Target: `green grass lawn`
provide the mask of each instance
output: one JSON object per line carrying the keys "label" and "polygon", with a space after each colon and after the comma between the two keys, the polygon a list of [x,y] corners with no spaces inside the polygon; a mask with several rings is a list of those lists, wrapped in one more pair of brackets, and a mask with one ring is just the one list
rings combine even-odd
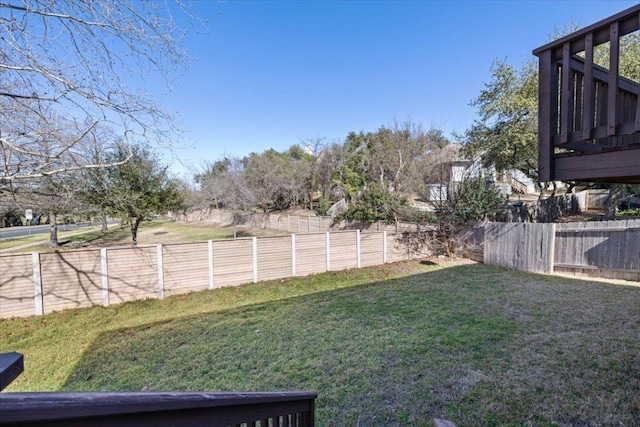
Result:
{"label": "green grass lawn", "polygon": [[0,351],[20,351],[26,355],[25,372],[8,391],[29,390],[310,390],[318,393],[316,420],[318,426],[431,426],[433,417],[453,420],[459,426],[640,426],[640,287],[627,286],[531,274],[481,265],[436,264],[415,261],[368,269],[323,274],[176,296],[161,301],[147,300],[114,306],[66,311],[36,318],[0,320]]}
{"label": "green grass lawn", "polygon": [[[232,227],[223,227],[209,223],[192,223],[188,224],[162,219],[142,222],[138,231],[138,245],[165,243],[178,243],[204,241],[211,239],[233,238],[234,234]],[[64,226],[60,226],[58,232],[58,239],[61,245],[57,250],[75,249],[86,246],[124,246],[131,245],[130,227],[111,224],[107,232],[101,232],[101,226],[97,226],[68,231],[64,231]],[[17,238],[8,238],[0,240],[0,250],[14,248],[16,252],[44,252],[52,250],[48,245],[49,234],[39,234]],[[242,231],[239,236],[251,235],[249,231]]]}

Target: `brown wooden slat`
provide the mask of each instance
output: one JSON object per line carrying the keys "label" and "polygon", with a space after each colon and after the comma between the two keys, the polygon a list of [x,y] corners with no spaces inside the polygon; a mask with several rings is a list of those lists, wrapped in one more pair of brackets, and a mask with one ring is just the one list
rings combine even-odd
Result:
{"label": "brown wooden slat", "polygon": [[534,50],[533,54],[537,56],[548,50],[551,50],[558,46],[562,46],[566,41],[576,41],[572,46],[572,54],[579,52],[584,50],[584,36],[590,33],[594,33],[594,45],[600,44],[607,41],[609,36],[609,25],[613,22],[620,22],[620,36],[622,36],[639,29],[639,23],[636,17],[640,11],[640,4],[618,13],[579,30],[575,32],[546,44]]}
{"label": "brown wooden slat", "polygon": [[[635,130],[636,132],[640,132],[640,82],[636,82],[638,83],[637,98],[636,112],[635,123]],[[640,13],[637,17],[637,19],[640,26]]]}
{"label": "brown wooden slat", "polygon": [[608,134],[609,136],[616,135],[618,120],[619,109],[618,108],[618,100],[619,96],[618,87],[619,61],[619,47],[618,22],[613,22],[610,27],[610,53],[608,92],[608,105],[607,118]]}
{"label": "brown wooden slat", "polygon": [[594,126],[594,119],[593,115],[594,109],[594,93],[593,70],[593,34],[589,33],[585,38],[585,51],[584,78],[583,82],[584,86],[583,103],[583,112],[582,135],[584,139],[590,139],[593,126]]}
{"label": "brown wooden slat", "polygon": [[563,45],[563,53],[561,87],[561,96],[560,103],[561,107],[560,120],[560,139],[561,143],[566,143],[568,139],[568,135],[571,131],[571,120],[573,109],[573,90],[571,66],[570,43],[568,42]]}
{"label": "brown wooden slat", "polygon": [[170,425],[193,425],[222,426],[237,425],[284,414],[313,413],[315,393],[301,392],[252,393],[188,392],[141,393],[8,393],[0,395],[0,405],[2,409],[1,425],[27,425],[72,426],[95,425],[110,426],[133,425],[141,426]]}
{"label": "brown wooden slat", "polygon": [[539,64],[539,118],[538,125],[539,149],[538,153],[539,173],[539,177],[540,181],[549,181],[554,180],[553,149],[552,136],[555,132],[555,128],[557,121],[557,79],[557,67],[552,59],[552,50],[547,50],[540,55]]}
{"label": "brown wooden slat", "polygon": [[[618,76],[617,84],[620,91],[625,91],[631,93],[636,93],[638,89],[638,84],[635,82],[623,76]],[[592,67],[592,71],[594,80],[604,82],[602,83],[607,83],[610,77],[609,70],[594,64]],[[572,62],[572,67],[577,70],[585,73],[587,72],[585,64],[578,61],[578,57],[574,56]]]}
{"label": "brown wooden slat", "polygon": [[555,179],[565,181],[579,180],[590,181],[606,180],[612,178],[624,179],[629,178],[629,182],[639,182],[638,172],[640,171],[640,150],[621,150],[617,151],[589,154],[573,157],[559,157],[555,159],[556,171]]}

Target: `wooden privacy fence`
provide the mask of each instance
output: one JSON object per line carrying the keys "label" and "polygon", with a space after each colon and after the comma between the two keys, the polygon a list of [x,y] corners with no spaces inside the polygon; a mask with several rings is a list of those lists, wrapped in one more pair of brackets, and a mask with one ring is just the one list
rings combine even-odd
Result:
{"label": "wooden privacy fence", "polygon": [[640,281],[640,220],[622,220],[618,221],[600,221],[573,223],[551,223],[547,224],[529,223],[480,223],[474,226],[460,231],[458,235],[458,245],[460,252],[491,265],[543,273],[561,272],[607,278]]}
{"label": "wooden privacy fence", "polygon": [[372,266],[431,254],[428,244],[418,248],[406,235],[383,232],[362,233],[357,230],[349,231],[291,235],[278,237],[228,239],[194,243],[57,252],[21,254],[0,256],[0,317],[40,315],[68,308],[113,304],[143,298],[162,298],[166,296],[200,290],[353,268]]}

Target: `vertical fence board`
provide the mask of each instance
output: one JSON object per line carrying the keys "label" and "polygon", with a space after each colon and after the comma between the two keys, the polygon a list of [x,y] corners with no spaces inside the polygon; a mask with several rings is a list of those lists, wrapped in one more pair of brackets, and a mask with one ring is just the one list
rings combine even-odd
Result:
{"label": "vertical fence board", "polygon": [[628,280],[640,280],[640,220],[622,220],[620,221],[599,221],[595,222],[563,224],[557,228],[556,240],[562,244],[562,250],[557,249],[555,259],[558,271],[587,275],[596,277],[617,278]]}
{"label": "vertical fence board", "polygon": [[484,262],[491,265],[527,271],[549,273],[553,271],[553,249],[554,229],[553,224],[519,223],[487,223],[485,227],[484,237],[485,241],[484,250]]}

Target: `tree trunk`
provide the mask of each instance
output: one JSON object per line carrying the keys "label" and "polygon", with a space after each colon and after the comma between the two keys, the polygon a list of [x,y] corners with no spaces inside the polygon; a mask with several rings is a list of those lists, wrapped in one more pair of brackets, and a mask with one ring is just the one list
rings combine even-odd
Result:
{"label": "tree trunk", "polygon": [[141,221],[139,217],[134,217],[136,218],[130,218],[130,227],[132,240],[132,244],[133,246],[137,246],[137,233],[139,225]]}
{"label": "tree trunk", "polygon": [[615,220],[615,217],[617,204],[620,199],[622,195],[622,186],[619,184],[611,184],[609,192],[604,202],[604,220]]}
{"label": "tree trunk", "polygon": [[108,227],[107,216],[106,214],[103,214],[102,219],[102,226],[101,230],[103,233],[108,231]]}
{"label": "tree trunk", "polygon": [[539,194],[538,201],[541,201],[544,197],[546,191],[547,185],[546,183],[538,182],[537,185],[539,190]]}
{"label": "tree trunk", "polygon": [[50,213],[49,217],[50,223],[50,235],[49,246],[52,247],[58,247],[59,245],[58,238],[57,215],[54,213]]}

